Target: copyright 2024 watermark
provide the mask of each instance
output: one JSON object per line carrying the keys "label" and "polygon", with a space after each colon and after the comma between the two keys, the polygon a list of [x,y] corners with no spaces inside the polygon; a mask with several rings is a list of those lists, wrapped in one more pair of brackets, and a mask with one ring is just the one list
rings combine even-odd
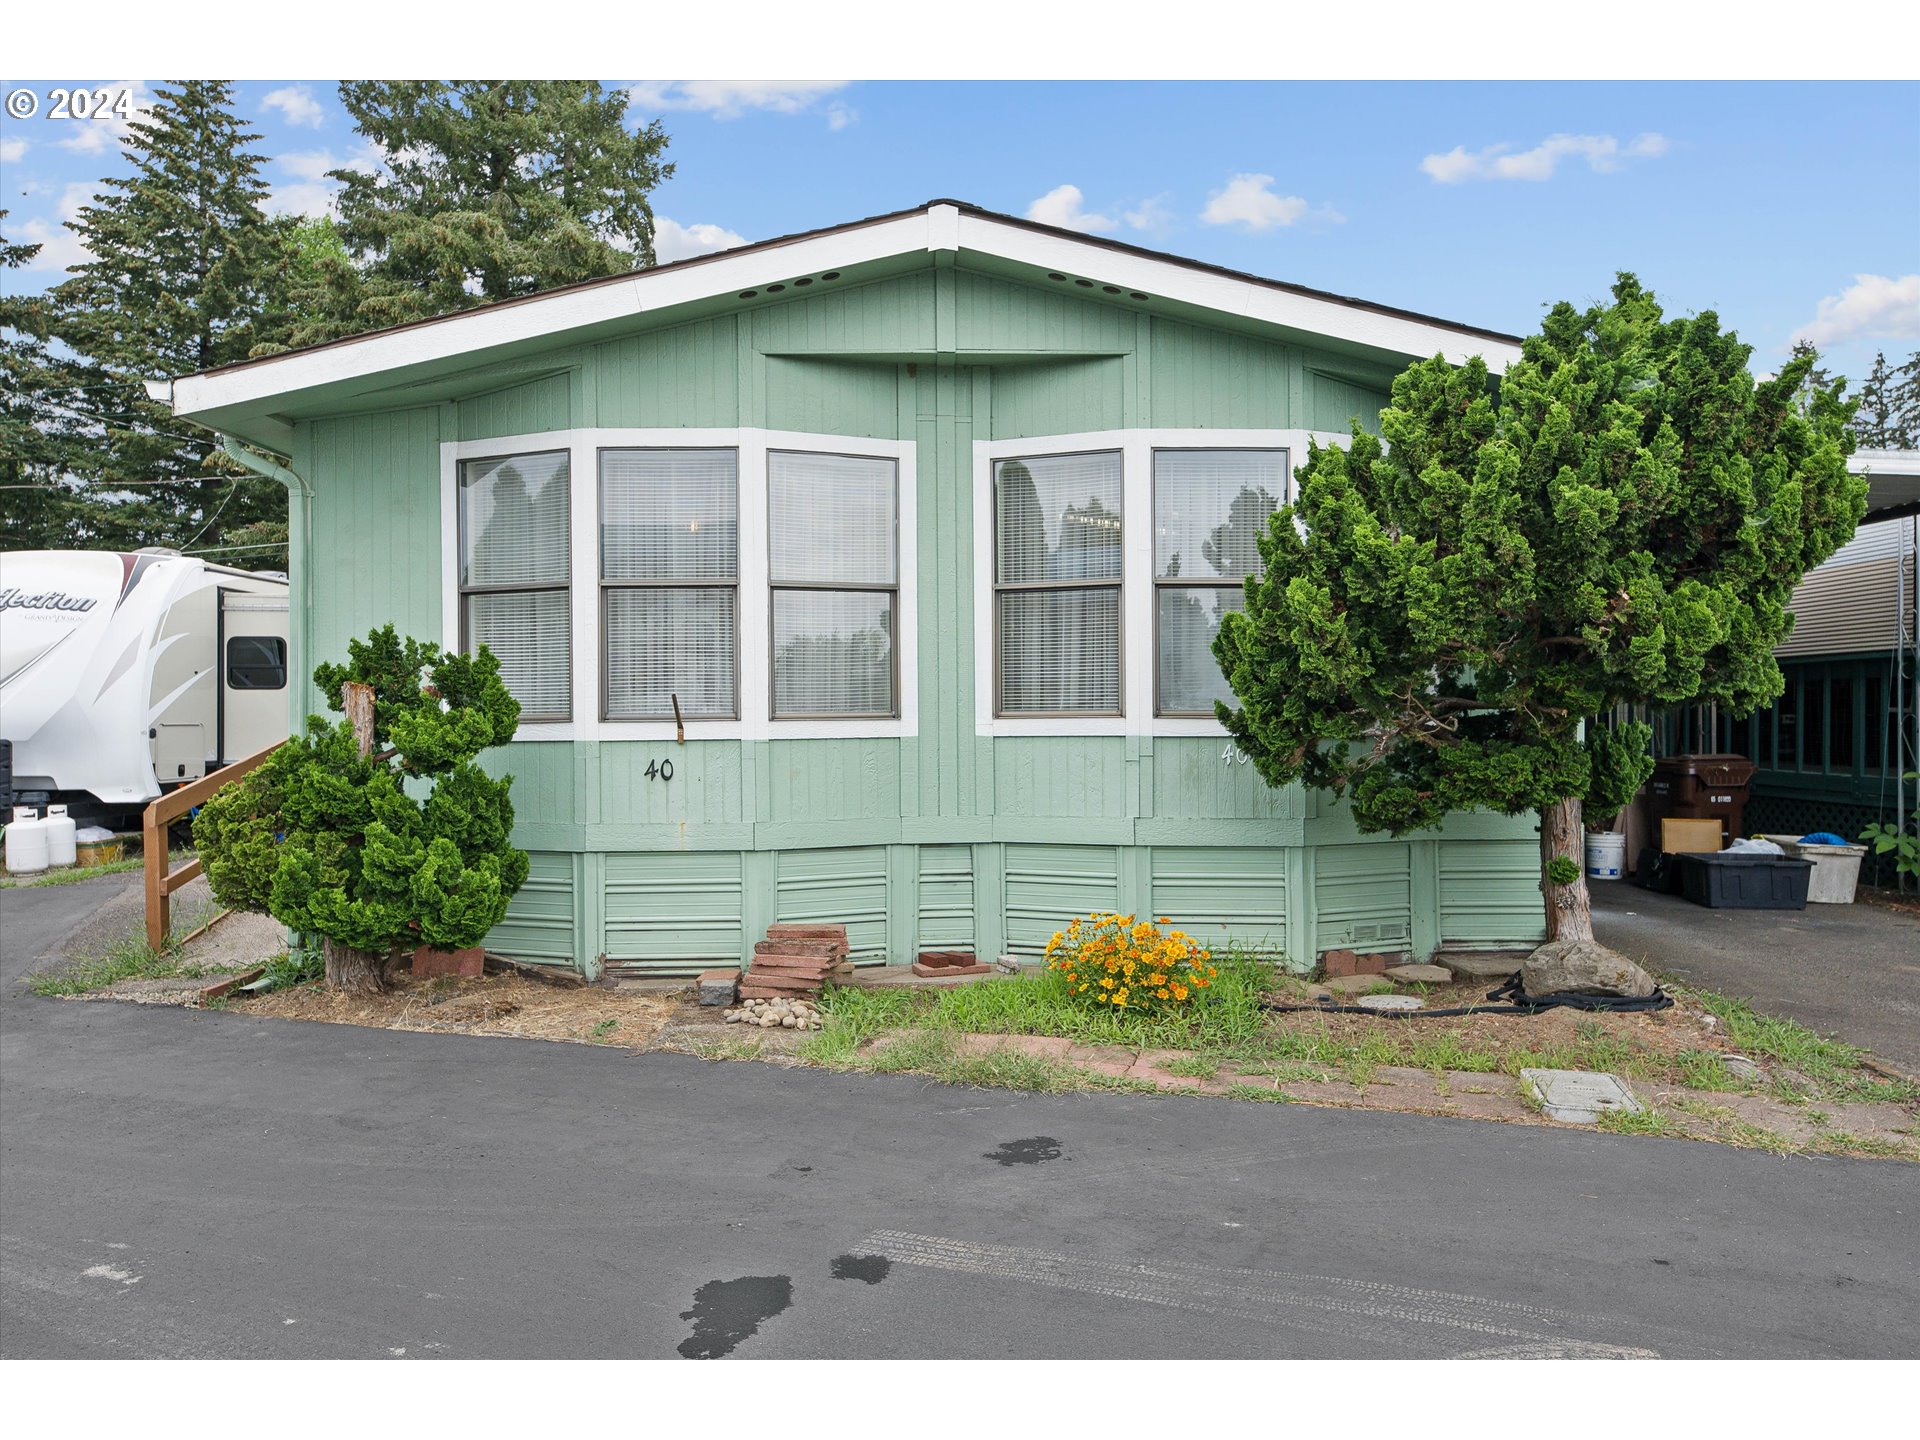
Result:
{"label": "copyright 2024 watermark", "polygon": [[131,88],[99,87],[49,87],[43,92],[30,87],[20,87],[9,90],[4,101],[6,117],[22,122],[42,114],[47,120],[81,122],[112,119],[131,120],[135,113],[135,94]]}

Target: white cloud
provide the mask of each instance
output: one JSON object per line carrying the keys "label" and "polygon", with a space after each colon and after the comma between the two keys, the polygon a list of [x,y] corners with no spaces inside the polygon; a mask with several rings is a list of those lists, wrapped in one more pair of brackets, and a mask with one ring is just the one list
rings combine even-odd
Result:
{"label": "white cloud", "polygon": [[1223,188],[1212,192],[1200,219],[1208,225],[1235,225],[1250,233],[1291,226],[1305,219],[1341,224],[1345,217],[1328,204],[1314,206],[1300,196],[1276,194],[1272,189],[1275,179],[1272,175],[1247,173],[1232,176]]}
{"label": "white cloud", "polygon": [[1149,198],[1124,211],[1122,217],[1129,228],[1162,236],[1173,228],[1174,216],[1169,204],[1171,195],[1164,193]]}
{"label": "white cloud", "polygon": [[1816,319],[1795,331],[1792,340],[1805,340],[1818,347],[1853,340],[1909,340],[1920,338],[1920,272],[1895,278],[1873,274],[1856,274],[1853,283],[1837,295],[1825,297],[1818,302]]}
{"label": "white cloud", "polygon": [[133,97],[129,115],[124,118],[111,107],[82,121],[69,122],[72,131],[55,143],[62,148],[81,154],[94,155],[122,146],[131,134],[131,121],[151,119],[152,98],[145,81],[121,80],[90,88],[107,90],[116,100],[122,91],[131,91]]}
{"label": "white cloud", "polygon": [[28,142],[19,138],[0,138],[0,163],[11,164],[18,163],[25,155],[29,147]]}
{"label": "white cloud", "polygon": [[826,111],[829,128],[836,131],[846,128],[858,121],[858,112],[843,102],[835,100]]}
{"label": "white cloud", "polygon": [[328,171],[344,168],[377,173],[384,164],[385,154],[375,145],[364,142],[360,149],[343,160],[327,149],[288,152],[275,157],[273,164],[293,178],[274,178],[266,208],[270,214],[316,217],[333,215],[341,183],[328,178]]}
{"label": "white cloud", "polygon": [[[718,119],[735,119],[753,110],[793,115],[808,110],[821,99],[845,88],[850,81],[712,81],[639,81],[628,87],[630,107],[648,117],[670,111],[691,111],[711,114]],[[838,120],[830,109],[829,122],[836,130],[851,122],[853,111],[843,111],[847,118]]]}
{"label": "white cloud", "polygon": [[1456,184],[1471,180],[1508,180],[1543,181],[1552,178],[1562,160],[1581,159],[1596,173],[1617,170],[1624,160],[1658,158],[1670,148],[1670,142],[1661,134],[1649,132],[1638,136],[1623,146],[1613,135],[1553,134],[1529,150],[1516,152],[1505,142],[1471,152],[1460,146],[1448,152],[1427,155],[1419,168],[1437,183]]}
{"label": "white cloud", "polygon": [[72,266],[92,260],[94,256],[85,247],[77,234],[63,223],[78,220],[82,207],[91,203],[98,188],[95,182],[73,182],[66,185],[58,205],[58,222],[52,222],[42,217],[29,218],[12,229],[8,237],[11,243],[41,245],[40,251],[22,268],[31,271],[51,271],[64,273]]}
{"label": "white cloud", "polygon": [[320,129],[325,119],[324,109],[314,97],[311,87],[302,84],[283,87],[268,93],[262,101],[263,108],[281,111],[289,124]]}
{"label": "white cloud", "polygon": [[1108,216],[1084,211],[1084,195],[1077,185],[1062,184],[1032,202],[1026,212],[1026,218],[1036,222],[1085,233],[1098,233],[1116,229],[1116,222]]}
{"label": "white cloud", "polygon": [[665,216],[655,215],[655,255],[661,264],[746,244],[745,236],[716,224],[704,223],[683,225]]}

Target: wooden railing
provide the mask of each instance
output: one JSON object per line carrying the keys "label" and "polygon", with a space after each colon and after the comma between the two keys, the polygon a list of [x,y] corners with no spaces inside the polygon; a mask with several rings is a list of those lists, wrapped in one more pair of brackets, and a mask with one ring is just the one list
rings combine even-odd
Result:
{"label": "wooden railing", "polygon": [[217,791],[261,765],[283,741],[167,793],[151,803],[143,814],[143,837],[147,941],[156,952],[164,947],[171,928],[170,896],[202,873],[202,864],[197,857],[176,869],[172,868],[168,842],[169,824]]}

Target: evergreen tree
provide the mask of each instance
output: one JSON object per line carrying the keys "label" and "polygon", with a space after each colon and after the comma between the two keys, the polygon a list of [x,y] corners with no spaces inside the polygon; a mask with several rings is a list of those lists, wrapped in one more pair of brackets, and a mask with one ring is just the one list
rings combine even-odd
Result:
{"label": "evergreen tree", "polygon": [[293,929],[323,937],[329,984],[368,993],[384,989],[395,965],[418,945],[459,948],[480,944],[528,876],[528,856],[512,846],[511,777],[491,778],[474,760],[482,750],[508,742],[517,727],[519,708],[499,678],[499,662],[484,646],[471,658],[398,636],[391,624],[349,643],[349,662],[317,666],[313,679],[336,713],[345,710],[341,688],[350,681],[373,689],[372,753],[362,755],[351,721],[309,716],[307,736],[295,736],[246,777],[210,797],[196,817],[193,833],[215,896],[228,906],[266,911]]}
{"label": "evergreen tree", "polygon": [[1792,627],[1786,606],[1797,580],[1849,538],[1865,508],[1865,482],[1847,472],[1849,405],[1839,386],[1803,393],[1817,356],[1798,353],[1773,381],[1756,384],[1746,368],[1750,351],[1710,313],[1669,321],[1632,276],[1621,275],[1609,303],[1583,312],[1559,303],[1494,390],[1483,363],[1417,362],[1396,379],[1378,440],[1355,427],[1349,448],[1315,448],[1299,473],[1299,502],[1278,512],[1260,543],[1265,573],[1246,582],[1246,612],[1224,616],[1214,651],[1239,703],[1217,707],[1222,721],[1270,784],[1300,781],[1346,794],[1361,828],[1398,834],[1436,826],[1453,810],[1539,811],[1548,939],[1586,945],[1593,935],[1580,862],[1582,802],[1609,816],[1626,803],[1650,770],[1646,726],[1582,728],[1620,706],[1711,702],[1743,716],[1784,689],[1772,649]]}
{"label": "evergreen tree", "polygon": [[668,140],[658,120],[633,132],[625,124],[626,96],[594,81],[372,81],[342,83],[339,96],[359,129],[387,158],[380,171],[332,171],[345,184],[338,201],[340,234],[350,255],[321,257],[306,301],[311,317],[292,336],[296,345],[460,310],[652,264],[654,223],[648,195],[674,168],[660,159]]}
{"label": "evergreen tree", "polygon": [[[100,523],[73,473],[90,445],[84,372],[53,350],[53,310],[44,296],[0,293],[0,550],[73,548],[88,543]],[[41,248],[38,244],[11,244],[0,234],[0,268],[11,271],[28,263]],[[9,212],[0,209],[0,225]]]}
{"label": "evergreen tree", "polygon": [[1911,449],[1920,444],[1920,352],[1916,352],[1897,369],[1890,366],[1883,351],[1877,354],[1871,371],[1862,386],[1859,408],[1853,421],[1857,442],[1862,448],[1887,449]]}
{"label": "evergreen tree", "polygon": [[[115,543],[216,547],[229,531],[285,521],[286,495],[280,486],[246,472],[218,453],[214,436],[189,430],[145,394],[144,381],[196,372],[247,358],[254,344],[270,338],[262,322],[281,308],[273,293],[281,278],[281,236],[262,209],[267,192],[253,133],[232,113],[232,84],[224,81],[187,81],[159,91],[151,114],[134,122],[124,153],[133,173],[101,181],[101,190],[70,224],[90,254],[52,293],[59,335],[100,375],[88,398],[101,432],[78,469],[95,496],[131,495],[111,507]],[[285,568],[285,551],[234,552],[232,559],[259,568]]]}

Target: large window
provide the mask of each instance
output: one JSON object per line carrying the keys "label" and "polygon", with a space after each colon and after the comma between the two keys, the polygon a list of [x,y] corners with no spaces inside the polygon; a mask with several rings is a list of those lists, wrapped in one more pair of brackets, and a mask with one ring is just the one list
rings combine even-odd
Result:
{"label": "large window", "polygon": [[729,719],[738,717],[738,457],[732,449],[621,449],[600,452],[601,584],[604,646],[603,715],[610,720],[673,720],[676,698],[682,718]]}
{"label": "large window", "polygon": [[1257,542],[1284,497],[1286,456],[1281,450],[1157,450],[1153,457],[1154,573],[1156,616],[1156,711],[1163,715],[1212,715],[1214,701],[1234,699],[1211,650],[1225,613],[1244,608],[1243,580],[1261,568]]}
{"label": "large window", "polygon": [[1122,463],[1119,451],[1000,460],[994,467],[994,577],[997,642],[997,713],[1005,715],[1116,715],[1121,713]]}
{"label": "large window", "polygon": [[459,579],[462,647],[470,653],[483,643],[500,659],[503,682],[522,706],[522,721],[564,721],[571,717],[571,640],[569,602],[569,463],[565,451],[467,461],[459,467]]}
{"label": "large window", "polygon": [[771,586],[771,707],[774,718],[897,716],[898,498],[897,463],[890,459],[772,450],[768,456],[769,579]]}

